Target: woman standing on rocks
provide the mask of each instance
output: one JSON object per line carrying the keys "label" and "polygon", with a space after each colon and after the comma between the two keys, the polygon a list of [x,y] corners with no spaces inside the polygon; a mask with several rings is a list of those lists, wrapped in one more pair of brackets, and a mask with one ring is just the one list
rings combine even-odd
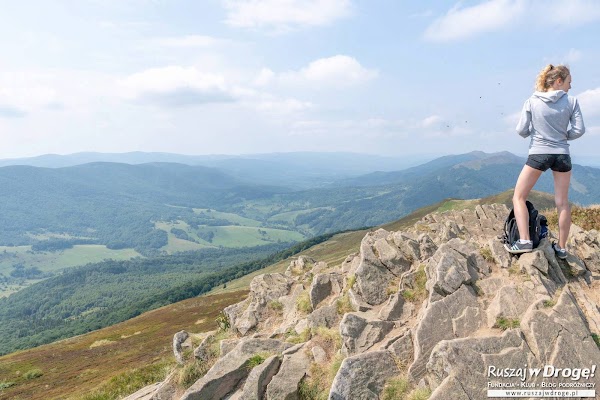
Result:
{"label": "woman standing on rocks", "polygon": [[531,252],[534,247],[529,235],[528,211],[525,203],[528,195],[542,173],[549,168],[553,171],[555,194],[555,201],[558,213],[559,233],[558,243],[553,243],[553,247],[558,257],[562,259],[567,258],[566,244],[571,224],[571,216],[568,198],[568,192],[572,168],[568,141],[581,137],[586,132],[579,104],[576,98],[567,94],[571,86],[571,75],[569,69],[563,65],[554,66],[550,64],[543,68],[536,79],[536,90],[531,97],[526,100],[516,129],[518,134],[524,138],[531,137],[528,159],[517,180],[513,198],[513,208],[518,227],[520,239],[511,245],[506,245],[508,251],[513,254]]}

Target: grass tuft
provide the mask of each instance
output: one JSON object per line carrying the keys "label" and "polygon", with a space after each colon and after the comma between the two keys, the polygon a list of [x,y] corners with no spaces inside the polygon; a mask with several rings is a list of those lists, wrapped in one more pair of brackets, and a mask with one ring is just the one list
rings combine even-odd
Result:
{"label": "grass tuft", "polygon": [[353,274],[347,277],[347,286],[346,286],[348,290],[353,288],[353,287],[356,282],[356,278],[355,274]]}
{"label": "grass tuft", "polygon": [[518,319],[509,318],[501,317],[496,318],[496,322],[493,327],[503,330],[518,328],[520,324],[520,320]]}
{"label": "grass tuft", "polygon": [[301,381],[298,392],[300,400],[327,400],[331,386],[344,358],[338,353],[327,365],[320,365],[313,362],[309,369],[309,376]]}
{"label": "grass tuft", "polygon": [[283,310],[283,303],[277,300],[273,300],[268,303],[268,308],[278,313],[281,313]]}
{"label": "grass tuft", "polygon": [[600,338],[598,334],[594,333],[591,334],[591,335],[598,348],[600,349]]}
{"label": "grass tuft", "polygon": [[16,383],[14,382],[2,381],[4,382],[0,382],[0,390],[6,389],[16,385]]}
{"label": "grass tuft", "polygon": [[249,359],[246,366],[248,370],[252,370],[255,367],[263,363],[270,355],[266,353],[258,353],[249,358]]}
{"label": "grass tuft", "polygon": [[286,342],[292,343],[295,344],[304,343],[310,340],[312,336],[310,328],[307,328],[299,334],[298,334],[292,329],[291,329],[285,334],[286,338]]}
{"label": "grass tuft", "polygon": [[349,295],[346,292],[341,298],[336,301],[337,312],[339,315],[343,315],[349,312],[353,312],[354,310],[350,301]]}
{"label": "grass tuft", "polygon": [[33,369],[26,372],[23,376],[26,380],[29,380],[41,377],[43,374],[43,373],[40,369],[36,368],[37,369]]}
{"label": "grass tuft", "polygon": [[480,253],[485,260],[491,263],[497,264],[497,262],[492,253],[490,248],[486,246],[480,249]]}
{"label": "grass tuft", "polygon": [[302,312],[307,314],[313,311],[312,308],[312,304],[311,304],[309,295],[307,291],[304,291],[303,293],[298,296],[296,304],[297,305],[297,309]]}
{"label": "grass tuft", "polygon": [[214,359],[210,360],[204,361],[195,360],[192,362],[185,365],[179,370],[178,383],[185,388],[189,387],[199,379],[207,373],[214,363]]}
{"label": "grass tuft", "polygon": [[543,306],[546,308],[550,308],[554,306],[557,303],[553,300],[544,300],[543,302]]}
{"label": "grass tuft", "polygon": [[410,384],[407,378],[403,377],[396,377],[398,378],[393,378],[388,381],[385,386],[382,395],[382,400],[395,400],[404,398],[410,389]]}
{"label": "grass tuft", "polygon": [[427,292],[426,288],[427,278],[425,271],[425,265],[421,264],[418,268],[415,274],[414,279],[414,287],[410,289],[406,289],[402,290],[402,295],[405,300],[410,302],[417,303],[421,302],[427,298]]}
{"label": "grass tuft", "polygon": [[428,400],[432,393],[430,389],[426,388],[421,388],[415,390],[409,394],[407,400]]}
{"label": "grass tuft", "polygon": [[227,314],[223,311],[221,311],[218,315],[215,320],[218,326],[220,331],[225,331],[231,328],[231,323]]}
{"label": "grass tuft", "polygon": [[163,381],[171,369],[172,362],[163,361],[162,362],[135,369],[130,370],[114,377],[108,382],[92,393],[76,398],[79,400],[115,400],[131,394],[144,387],[157,382]]}
{"label": "grass tuft", "polygon": [[431,390],[427,388],[418,388],[411,390],[411,384],[405,375],[401,375],[401,376],[393,378],[387,381],[381,396],[382,400],[427,400],[431,395]]}

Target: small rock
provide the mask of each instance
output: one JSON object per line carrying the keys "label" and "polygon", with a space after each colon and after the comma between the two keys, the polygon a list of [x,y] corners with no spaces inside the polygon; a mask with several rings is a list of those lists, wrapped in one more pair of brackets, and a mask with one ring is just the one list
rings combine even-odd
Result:
{"label": "small rock", "polygon": [[182,366],[185,362],[183,355],[182,344],[189,336],[189,334],[185,331],[180,331],[174,335],[173,342],[173,351],[177,362]]}
{"label": "small rock", "polygon": [[311,351],[315,362],[321,364],[326,362],[327,360],[327,354],[323,348],[317,345],[316,345],[312,347]]}

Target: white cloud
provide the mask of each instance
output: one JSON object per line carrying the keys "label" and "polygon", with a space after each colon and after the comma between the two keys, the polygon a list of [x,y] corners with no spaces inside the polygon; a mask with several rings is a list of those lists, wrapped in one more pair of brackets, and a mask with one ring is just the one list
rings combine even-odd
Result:
{"label": "white cloud", "polygon": [[167,67],[150,69],[131,75],[120,82],[123,89],[125,97],[141,103],[172,107],[200,104],[230,102],[235,101],[239,94],[238,90],[227,83],[225,77],[219,74],[205,73],[194,67],[167,66]]}
{"label": "white cloud", "polygon": [[600,88],[597,88],[584,91],[576,96],[580,104],[583,116],[585,121],[586,116],[594,116],[600,114]]}
{"label": "white cloud", "polygon": [[436,115],[432,115],[422,120],[421,125],[426,128],[436,125],[440,124],[442,122],[442,118],[440,116]]}
{"label": "white cloud", "polygon": [[57,109],[62,107],[58,97],[57,92],[52,85],[52,77],[44,74],[28,72],[5,72],[0,74],[0,118],[12,118],[23,117],[32,112],[45,109]]}
{"label": "white cloud", "polygon": [[254,80],[253,84],[257,86],[264,86],[268,84],[272,81],[275,76],[275,74],[272,70],[267,68],[263,68],[258,75]]}
{"label": "white cloud", "polygon": [[572,0],[568,1],[556,0],[490,0],[470,7],[462,7],[460,3],[456,5],[443,16],[435,20],[425,31],[424,38],[431,41],[446,42],[464,39],[488,32],[497,31],[519,24],[533,25],[539,29],[547,29],[552,26],[559,26],[569,28],[595,21],[600,20],[600,3],[592,0]]}
{"label": "white cloud", "polygon": [[461,8],[459,4],[454,7],[444,16],[434,21],[427,29],[425,33],[425,38],[429,40],[442,42],[462,39],[485,32],[494,31],[509,24],[524,11],[523,5],[523,1],[499,0],[492,0],[471,7]]}
{"label": "white cloud", "polygon": [[367,69],[361,66],[357,60],[351,57],[343,55],[337,55],[332,57],[320,59],[310,63],[309,66],[301,71],[301,75],[307,80],[316,82],[345,84],[345,82],[354,83],[367,81],[377,76],[377,71]]}
{"label": "white cloud", "polygon": [[338,19],[351,15],[351,5],[349,0],[223,0],[222,2],[228,13],[226,23],[232,26],[244,28],[267,28],[279,31],[288,31],[295,27],[310,26],[320,26],[327,25]]}
{"label": "white cloud", "polygon": [[355,58],[344,55],[337,55],[332,57],[319,59],[312,62],[306,67],[298,71],[285,72],[278,76],[280,82],[287,84],[300,84],[313,83],[323,86],[345,87],[363,83],[373,79],[378,76],[378,71],[363,67]]}
{"label": "white cloud", "polygon": [[165,47],[178,48],[187,48],[202,47],[200,48],[213,47],[228,42],[227,40],[213,37],[209,36],[199,35],[188,35],[186,36],[174,37],[158,38],[151,41],[153,43],[159,46]]}

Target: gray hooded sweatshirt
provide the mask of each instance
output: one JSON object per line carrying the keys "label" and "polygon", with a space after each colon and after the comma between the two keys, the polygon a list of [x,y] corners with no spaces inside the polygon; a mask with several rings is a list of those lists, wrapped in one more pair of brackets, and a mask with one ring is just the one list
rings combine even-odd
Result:
{"label": "gray hooded sweatshirt", "polygon": [[[579,104],[576,98],[561,90],[553,90],[546,92],[536,91],[530,98],[525,101],[519,122],[516,129],[518,134],[525,138],[531,136],[529,154],[569,154],[569,145],[566,141],[577,139],[584,134],[585,128]],[[567,129],[570,123],[572,129]]]}

